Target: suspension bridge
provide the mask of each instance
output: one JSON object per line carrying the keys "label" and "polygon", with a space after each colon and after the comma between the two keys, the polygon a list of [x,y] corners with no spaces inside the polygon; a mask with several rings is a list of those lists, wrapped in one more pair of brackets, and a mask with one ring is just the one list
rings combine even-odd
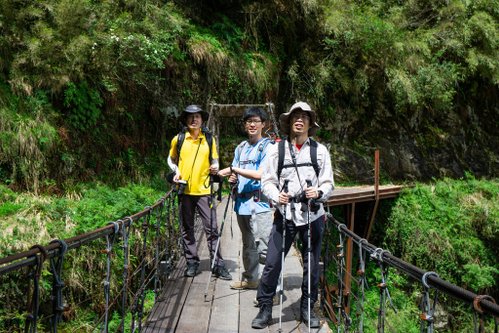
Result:
{"label": "suspension bridge", "polygon": [[[254,306],[255,290],[230,290],[228,281],[208,279],[209,265],[208,253],[201,229],[198,230],[202,273],[194,278],[183,277],[185,263],[180,251],[176,194],[171,190],[155,204],[134,215],[110,223],[94,231],[65,240],[55,240],[47,245],[34,245],[30,250],[0,259],[0,285],[15,284],[18,300],[3,296],[1,302],[4,313],[17,303],[19,315],[3,323],[6,332],[24,331],[29,332],[56,331],[78,304],[73,304],[66,271],[70,269],[68,263],[83,246],[94,247],[101,263],[91,274],[100,274],[103,278],[102,285],[82,286],[82,290],[98,288],[102,289],[102,299],[85,300],[87,303],[98,304],[98,316],[82,331],[89,332],[253,332],[250,322],[258,311]],[[365,276],[368,261],[373,261],[380,270],[377,332],[398,332],[386,322],[386,314],[391,306],[387,269],[394,268],[419,282],[422,290],[420,321],[421,332],[433,332],[435,309],[438,305],[436,293],[446,294],[470,305],[476,315],[475,332],[483,331],[483,319],[487,317],[497,319],[499,308],[491,296],[478,295],[440,279],[437,272],[426,272],[393,256],[390,252],[369,243],[366,238],[376,213],[372,208],[360,235],[354,233],[358,226],[355,206],[365,202],[376,208],[378,201],[396,197],[401,190],[400,186],[376,186],[337,189],[327,203],[327,207],[344,206],[346,224],[340,222],[328,212],[329,233],[337,233],[336,253],[322,259],[329,266],[333,263],[336,268],[337,283],[333,287],[323,277],[319,313],[323,313],[322,326],[313,332],[331,332],[334,326],[338,332],[363,332],[365,298],[362,292],[367,288]],[[308,328],[299,321],[299,304],[302,267],[299,252],[292,250],[287,256],[285,276],[285,299],[282,316],[282,332],[307,332]],[[236,279],[241,271],[241,243],[237,223],[233,228],[231,212],[225,217],[221,243],[226,264]],[[278,329],[279,307],[274,307],[272,325],[264,331],[273,332]],[[352,263],[355,254],[359,264],[357,272],[353,274]],[[223,215],[221,208],[224,204],[218,204],[219,220]],[[351,305],[356,303],[356,317],[351,312]]]}
{"label": "suspension bridge", "polygon": [[[197,234],[202,273],[192,278],[183,277],[185,261],[182,255],[178,217],[177,193],[172,189],[153,205],[135,214],[109,223],[98,229],[67,239],[57,239],[45,245],[35,244],[27,251],[0,258],[0,332],[67,332],[65,322],[74,318],[81,306],[90,307],[96,314],[77,332],[198,332],[215,333],[252,332],[251,321],[258,312],[254,305],[256,290],[230,290],[228,281],[209,279],[210,258],[201,227],[198,222]],[[367,281],[366,272],[373,267],[379,271],[376,332],[400,332],[387,319],[387,312],[396,311],[390,295],[389,269],[393,268],[412,279],[421,286],[422,294],[418,319],[420,332],[434,333],[438,293],[449,296],[469,306],[474,315],[475,333],[484,332],[486,320],[492,321],[496,333],[499,308],[491,296],[476,294],[440,279],[437,272],[428,272],[396,258],[389,251],[368,243],[380,201],[395,198],[402,191],[402,186],[379,186],[379,152],[375,152],[374,185],[344,188],[336,188],[326,205],[328,209],[322,265],[321,292],[317,312],[322,314],[321,327],[313,332],[368,332],[364,327]],[[302,259],[297,251],[292,249],[286,258],[284,291],[285,299],[282,315],[282,332],[307,332],[309,328],[299,322],[299,301],[301,294]],[[225,227],[221,233],[221,248],[226,264],[234,277],[239,279],[241,272],[241,241],[238,226],[232,227],[232,209],[224,220]],[[246,104],[211,104],[208,125],[213,133],[218,134],[222,117],[239,117]],[[274,332],[278,330],[279,307],[274,307],[272,324],[263,332]],[[81,272],[101,277],[101,282],[96,284],[95,279],[73,281],[73,276]],[[266,108],[270,115],[272,126],[277,134],[277,126],[272,103],[257,105]],[[328,210],[334,207],[341,207],[341,216],[333,216]],[[82,252],[86,257],[83,264],[76,264]],[[333,284],[326,276],[335,270]],[[225,215],[218,204],[218,219]],[[94,299],[99,290],[101,297]],[[337,251],[328,251],[334,246]]]}

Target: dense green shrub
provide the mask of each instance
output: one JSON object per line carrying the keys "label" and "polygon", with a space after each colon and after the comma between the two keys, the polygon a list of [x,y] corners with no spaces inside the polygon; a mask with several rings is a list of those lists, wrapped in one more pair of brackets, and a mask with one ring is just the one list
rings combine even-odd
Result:
{"label": "dense green shrub", "polygon": [[499,271],[496,260],[499,255],[499,183],[495,181],[478,180],[469,175],[466,179],[460,180],[445,179],[430,185],[418,185],[400,197],[386,226],[385,246],[397,256],[425,270],[436,271],[443,278],[464,288],[470,289],[479,294],[496,291]]}
{"label": "dense green shrub", "polygon": [[[427,184],[419,184],[403,192],[391,208],[391,214],[385,224],[376,226],[374,231],[379,241],[383,240],[382,247],[389,250],[394,255],[424,270],[437,272],[441,278],[477,294],[487,294],[496,297],[499,293],[499,268],[497,264],[499,253],[499,184],[497,180],[479,180],[468,174],[467,177],[459,180],[445,179]],[[439,293],[439,320],[447,332],[467,332],[473,329],[473,319],[469,307]],[[405,306],[417,307],[421,287],[419,283],[398,278],[396,272],[392,270],[395,281],[399,281],[396,287],[406,291],[406,296],[398,294],[407,304]],[[414,310],[405,320],[413,320]],[[403,318],[405,314],[400,314],[399,319]],[[488,325],[494,324],[488,320]]]}
{"label": "dense green shrub", "polygon": [[[389,251],[395,256],[426,271],[434,271],[444,280],[478,294],[486,294],[496,298],[499,293],[497,258],[499,254],[498,240],[499,234],[499,183],[495,180],[484,180],[468,175],[463,179],[449,179],[435,180],[429,184],[419,183],[413,187],[409,187],[393,201],[383,201],[380,207],[371,237],[370,242]],[[386,281],[396,312],[391,308],[389,301],[386,307],[386,328],[397,328],[397,332],[419,332],[419,310],[423,289],[421,282],[415,280],[393,268],[389,269]],[[471,306],[439,292],[436,314],[436,325],[438,332],[469,332],[473,330],[474,320]],[[376,330],[380,298],[379,290],[376,286],[381,280],[380,270],[374,261],[366,257],[366,276],[368,281],[363,308],[364,324],[367,332]],[[350,299],[352,324],[354,328],[358,327],[360,320],[360,287],[352,282],[352,293]],[[339,238],[338,231],[334,228],[326,233],[325,248],[331,256]],[[337,266],[331,261],[328,265],[327,276],[330,283],[337,284]],[[487,329],[493,330],[493,321],[488,315],[485,322]],[[358,261],[357,246],[354,246],[354,272]],[[342,210],[334,210],[332,214],[341,219]],[[352,281],[360,277],[354,274]],[[435,291],[431,290],[432,298]]]}
{"label": "dense green shrub", "polygon": [[[36,192],[49,180],[49,161],[59,142],[59,137],[53,122],[54,110],[48,99],[47,94],[39,90],[34,96],[30,96],[23,99],[19,99],[8,93],[5,94],[5,103],[0,106],[0,171],[0,181],[9,184],[23,184],[29,190]],[[5,92],[5,85],[0,86],[1,94]]]}

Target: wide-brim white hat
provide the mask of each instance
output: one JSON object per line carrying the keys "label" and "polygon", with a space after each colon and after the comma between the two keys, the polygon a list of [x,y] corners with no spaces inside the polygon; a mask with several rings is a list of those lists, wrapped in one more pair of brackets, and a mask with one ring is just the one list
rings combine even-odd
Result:
{"label": "wide-brim white hat", "polygon": [[279,118],[280,128],[283,134],[289,135],[290,129],[290,116],[294,110],[301,110],[310,113],[310,127],[308,131],[308,136],[314,136],[316,133],[318,128],[320,128],[316,121],[317,117],[315,111],[313,111],[309,104],[300,101],[292,105],[288,112],[281,114]]}

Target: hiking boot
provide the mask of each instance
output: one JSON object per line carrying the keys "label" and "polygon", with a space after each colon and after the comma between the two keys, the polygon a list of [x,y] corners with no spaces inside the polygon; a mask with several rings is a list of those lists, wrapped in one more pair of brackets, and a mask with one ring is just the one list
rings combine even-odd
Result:
{"label": "hiking boot", "polygon": [[[315,314],[313,310],[314,309],[311,309],[310,316],[310,328],[319,328],[320,326],[320,321],[318,317]],[[308,326],[308,310],[307,306],[303,307],[302,305],[301,312],[301,320],[304,324]]]}
{"label": "hiking boot", "polygon": [[199,264],[198,262],[188,262],[187,265],[184,275],[187,277],[192,277],[196,276],[199,272],[198,270]]}
{"label": "hiking boot", "polygon": [[258,281],[249,281],[243,280],[241,281],[234,281],[230,284],[230,288],[233,289],[239,290],[248,289],[257,289],[258,287]]}
{"label": "hiking boot", "polygon": [[252,320],[252,328],[258,329],[262,329],[270,325],[270,324],[272,320],[272,306],[267,304],[265,304],[260,306],[260,308],[259,312],[256,317]]}
{"label": "hiking boot", "polygon": [[212,272],[215,277],[225,280],[232,280],[232,277],[228,270],[227,270],[225,266],[215,266]]}

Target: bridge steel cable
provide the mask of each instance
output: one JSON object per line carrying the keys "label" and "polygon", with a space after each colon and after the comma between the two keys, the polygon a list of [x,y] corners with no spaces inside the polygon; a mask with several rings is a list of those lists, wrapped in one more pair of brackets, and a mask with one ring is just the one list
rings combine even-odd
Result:
{"label": "bridge steel cable", "polygon": [[113,226],[113,234],[105,236],[106,240],[106,247],[105,251],[106,257],[106,275],[104,283],[104,297],[105,301],[104,308],[104,313],[103,332],[106,333],[108,332],[109,310],[110,305],[109,301],[110,295],[110,288],[111,282],[110,284],[111,274],[111,263],[113,246],[114,244],[120,229],[118,222],[114,221],[109,223]]}
{"label": "bridge steel cable", "polygon": [[63,295],[62,291],[64,286],[64,283],[61,277],[63,265],[64,257],[67,251],[67,244],[62,240],[57,239],[52,241],[51,243],[56,243],[60,245],[60,249],[58,255],[50,258],[50,269],[52,274],[53,280],[52,288],[53,308],[53,316],[51,321],[52,331],[53,333],[57,333],[57,325],[62,317],[62,313],[64,309],[63,300]]}
{"label": "bridge steel cable", "polygon": [[[499,315],[499,307],[491,297],[486,295],[478,295],[468,290],[462,288],[442,279],[435,274],[427,274],[425,278],[426,285],[469,304],[483,313],[489,314],[497,318]],[[374,254],[378,259],[387,264],[421,282],[427,272],[417,267],[394,256],[387,251],[383,250],[368,242],[350,230],[343,224],[334,218],[332,214],[326,213],[328,220],[336,224],[340,232],[348,236],[357,244],[363,248],[372,255]]]}
{"label": "bridge steel cable", "polygon": [[155,241],[154,258],[155,266],[159,268],[155,270],[154,275],[154,289],[155,295],[161,289],[160,284],[161,279],[160,278],[160,273],[161,269],[160,262],[161,264],[160,257],[160,237],[161,223],[162,219],[161,219],[164,208],[164,199],[159,210],[156,210],[156,214],[155,216],[156,220],[155,227]]}
{"label": "bridge steel cable", "polygon": [[[102,332],[108,332],[109,313],[110,309],[121,309],[122,320],[119,325],[123,330],[125,324],[123,320],[128,313],[132,312],[132,318],[137,319],[132,321],[132,331],[136,331],[134,325],[138,324],[138,331],[142,330],[142,324],[145,293],[149,285],[154,285],[155,300],[161,291],[157,284],[159,277],[157,272],[162,257],[177,254],[171,249],[159,249],[172,240],[165,241],[164,238],[174,238],[176,231],[170,223],[176,210],[175,203],[176,191],[170,190],[152,206],[146,208],[142,211],[86,233],[63,240],[58,239],[51,241],[47,246],[35,245],[27,251],[10,255],[0,259],[0,276],[23,269],[28,267],[28,278],[33,281],[27,284],[27,314],[24,327],[24,332],[35,333],[37,329],[37,323],[39,319],[40,287],[43,265],[46,260],[50,259],[50,265],[49,270],[52,276],[52,291],[51,295],[53,310],[51,315],[44,315],[44,319],[48,319],[52,332],[57,332],[57,325],[60,320],[64,310],[63,291],[64,284],[62,279],[63,261],[69,250],[77,249],[99,239],[103,239],[106,244],[105,249],[100,252],[106,254],[104,269],[105,277],[103,285],[103,302],[105,307],[104,312],[97,324]],[[111,262],[113,247],[120,237],[123,254],[123,260],[122,287],[114,301],[110,302],[110,284]],[[138,264],[134,261],[135,272],[130,271],[131,267],[129,240],[133,236],[142,241],[142,246],[135,246],[134,251],[138,251],[142,259]],[[152,248],[152,260],[146,260],[146,254],[148,247]],[[164,212],[165,201],[167,201],[172,212]],[[156,223],[151,223],[152,212],[156,212]],[[154,228],[154,233],[148,233],[148,228]],[[166,258],[171,265],[174,258]],[[141,226],[134,223],[142,220]],[[146,275],[146,268],[151,271]],[[136,230],[142,227],[141,233]]]}
{"label": "bridge steel cable", "polygon": [[37,249],[40,251],[40,255],[35,255],[34,259],[36,263],[35,267],[30,267],[31,269],[29,275],[33,280],[33,290],[32,294],[28,284],[28,313],[26,317],[25,324],[25,333],[37,333],[37,324],[39,307],[40,295],[40,280],[43,263],[44,263],[48,256],[47,252],[43,246],[37,244],[32,247]]}
{"label": "bridge steel cable", "polygon": [[[119,330],[123,330],[124,326],[127,309],[127,304],[129,279],[128,275],[129,271],[129,241],[130,229],[134,221],[130,218],[126,218],[122,223],[122,227],[121,229],[122,233],[123,247],[123,271],[122,275],[123,279],[122,298],[121,303],[121,321],[119,325]],[[130,222],[126,223],[127,219]]]}
{"label": "bridge steel cable", "polygon": [[[138,296],[136,300],[134,306],[136,310],[131,313],[136,313],[137,315],[138,330],[141,331],[142,327],[142,321],[144,305],[145,295],[145,289],[148,283],[145,283],[146,279],[146,265],[141,265],[140,276],[140,280],[138,292]],[[143,218],[142,229],[142,237],[143,241],[142,246],[142,258],[146,258],[147,254],[147,240],[148,232],[150,225],[151,210],[148,206],[147,209],[149,213]],[[135,328],[135,319],[133,315],[132,326],[131,331],[134,332]]]}
{"label": "bridge steel cable", "polygon": [[[36,256],[42,252],[38,247],[34,247],[29,250],[0,258],[0,275],[25,267],[36,265],[37,260]],[[114,226],[110,224],[86,233],[69,238],[64,240],[67,245],[67,250],[76,249],[97,239],[103,238],[107,235],[114,233]],[[51,258],[57,255],[60,245],[57,243],[52,243],[44,247],[47,254],[47,259]],[[148,210],[144,210],[126,218],[126,220],[136,221],[149,213]],[[155,209],[163,204],[164,198],[162,198],[152,206],[149,209]],[[165,198],[174,194],[174,191],[169,191],[165,196]],[[124,223],[122,220],[118,220],[121,229]]]}

